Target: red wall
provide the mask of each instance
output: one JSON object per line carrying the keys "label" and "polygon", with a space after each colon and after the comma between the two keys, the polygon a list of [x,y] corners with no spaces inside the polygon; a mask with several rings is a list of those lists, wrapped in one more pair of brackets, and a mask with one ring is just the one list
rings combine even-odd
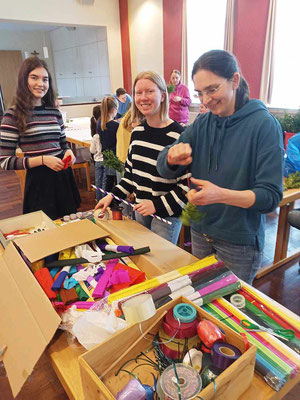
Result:
{"label": "red wall", "polygon": [[[119,0],[120,25],[121,33],[122,56],[123,76],[123,80],[124,88],[127,92],[131,94],[132,90],[131,64],[130,51],[130,40],[129,31],[128,8],[128,0]],[[117,88],[112,88],[113,93]]]}
{"label": "red wall", "polygon": [[163,0],[163,39],[164,61],[164,78],[168,83],[172,70],[175,69],[181,70],[181,65],[182,33],[182,22],[183,0]]}
{"label": "red wall", "polygon": [[240,64],[241,70],[250,87],[250,98],[259,98],[264,48],[267,21],[269,0],[237,0],[235,35],[234,40],[234,53]]}

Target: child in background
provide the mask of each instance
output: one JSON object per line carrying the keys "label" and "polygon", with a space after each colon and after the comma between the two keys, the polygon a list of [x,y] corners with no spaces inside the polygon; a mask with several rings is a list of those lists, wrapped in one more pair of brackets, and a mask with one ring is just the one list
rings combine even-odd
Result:
{"label": "child in background", "polygon": [[[100,121],[101,115],[101,109],[99,104],[93,108],[93,115],[91,119],[90,125],[91,129],[92,141],[90,147],[90,151],[93,157],[95,164],[95,185],[100,188],[105,189],[106,183],[106,179],[105,168],[103,164],[103,159],[102,148],[99,135],[96,129],[97,121]],[[104,195],[98,190],[96,190],[96,201],[98,202]]]}
{"label": "child in background", "polygon": [[[103,98],[101,105],[101,120],[97,120],[97,132],[100,137],[100,142],[102,146],[102,152],[107,150],[111,150],[116,155],[116,135],[119,125],[119,123],[114,120],[118,110],[118,101],[113,97],[109,96]],[[115,183],[116,177],[116,172],[113,168],[105,167],[106,181],[105,190],[109,192],[111,191]]]}

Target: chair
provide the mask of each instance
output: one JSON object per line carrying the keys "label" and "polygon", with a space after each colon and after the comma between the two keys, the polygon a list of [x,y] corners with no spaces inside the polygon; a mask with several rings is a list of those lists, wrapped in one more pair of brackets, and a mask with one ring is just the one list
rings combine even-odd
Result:
{"label": "chair", "polygon": [[[300,209],[294,209],[288,213],[288,217],[287,217],[289,224],[299,230],[300,230]],[[299,261],[299,268],[300,266],[300,259]]]}
{"label": "chair", "polygon": [[[91,191],[91,180],[90,175],[89,162],[80,157],[76,157],[76,161],[75,162],[72,166],[72,169],[75,170],[83,168],[85,169],[87,186],[87,190],[90,191]],[[80,175],[79,178],[80,180]]]}
{"label": "chair", "polygon": [[23,199],[24,197],[25,182],[26,178],[26,170],[15,170],[15,172],[19,180],[21,190],[22,194]]}

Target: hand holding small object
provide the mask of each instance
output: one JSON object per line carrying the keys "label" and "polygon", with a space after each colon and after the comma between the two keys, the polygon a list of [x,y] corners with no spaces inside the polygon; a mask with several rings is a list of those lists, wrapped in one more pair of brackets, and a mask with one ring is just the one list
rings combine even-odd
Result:
{"label": "hand holding small object", "polygon": [[208,181],[199,179],[191,178],[191,182],[197,187],[195,189],[190,190],[187,194],[188,201],[192,204],[197,205],[204,205],[211,204],[222,203],[222,188]]}
{"label": "hand holding small object", "polygon": [[187,143],[178,143],[170,148],[167,155],[167,163],[170,165],[189,165],[192,161],[192,151],[191,146]]}
{"label": "hand holding small object", "polygon": [[156,210],[152,201],[150,200],[145,200],[137,204],[133,207],[133,210],[138,212],[139,213],[144,216],[149,216],[147,215],[155,214]]}
{"label": "hand holding small object", "polygon": [[64,153],[63,162],[66,159],[71,160],[68,162],[68,166],[70,166],[74,164],[76,160],[76,158],[73,152],[71,152],[73,151],[69,149]]}
{"label": "hand holding small object", "polygon": [[64,168],[64,164],[62,160],[59,158],[54,156],[46,155],[48,156],[43,156],[43,165],[44,165],[53,170],[57,172],[58,171],[62,170]]}
{"label": "hand holding small object", "polygon": [[111,203],[113,199],[113,197],[109,195],[107,195],[99,201],[95,207],[95,211],[96,210],[100,208],[102,213],[103,214],[107,208]]}

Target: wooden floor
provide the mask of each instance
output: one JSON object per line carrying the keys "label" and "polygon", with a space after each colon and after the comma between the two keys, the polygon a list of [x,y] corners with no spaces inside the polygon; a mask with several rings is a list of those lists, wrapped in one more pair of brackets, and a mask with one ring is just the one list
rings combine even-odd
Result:
{"label": "wooden floor", "polygon": [[[288,308],[299,314],[300,306],[300,280],[299,267],[298,263],[293,262],[292,265],[288,265],[270,273],[262,278],[254,282],[254,286]],[[44,353],[35,368],[33,373],[24,386],[16,399],[19,400],[67,400],[68,398],[64,391],[51,366],[50,362]],[[22,200],[19,182],[16,175],[13,171],[0,171],[0,219],[6,218],[22,214]],[[269,264],[273,259],[278,218],[278,211],[267,215],[266,234],[266,240],[264,260],[263,265]],[[87,192],[86,187],[86,183],[82,173],[82,181],[78,184],[80,191],[82,200],[81,211],[93,209],[95,204],[95,196],[93,192]],[[0,400],[11,400],[13,399],[3,365],[0,362]],[[300,232],[292,227],[289,245],[289,253],[300,247]],[[285,396],[284,400],[293,400],[300,399],[300,385],[297,385],[289,394]],[[91,173],[93,183],[93,170]],[[296,207],[300,207],[299,202]]]}

